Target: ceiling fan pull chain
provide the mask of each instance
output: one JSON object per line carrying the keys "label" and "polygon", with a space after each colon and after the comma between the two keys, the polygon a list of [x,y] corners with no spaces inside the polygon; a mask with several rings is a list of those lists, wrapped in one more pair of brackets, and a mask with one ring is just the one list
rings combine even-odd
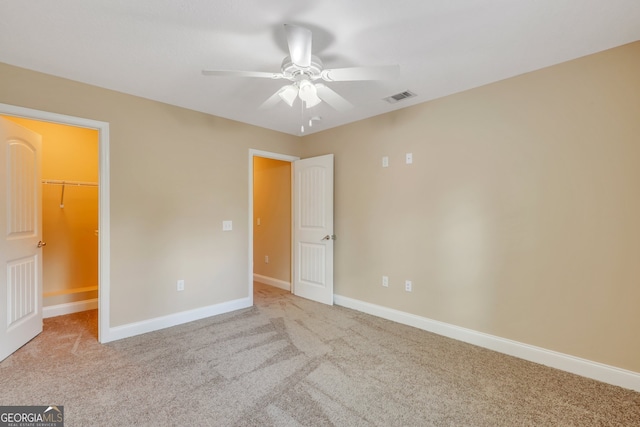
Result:
{"label": "ceiling fan pull chain", "polygon": [[301,98],[300,101],[301,110],[300,108],[301,115],[301,133],[302,135],[305,131],[304,122],[304,102]]}

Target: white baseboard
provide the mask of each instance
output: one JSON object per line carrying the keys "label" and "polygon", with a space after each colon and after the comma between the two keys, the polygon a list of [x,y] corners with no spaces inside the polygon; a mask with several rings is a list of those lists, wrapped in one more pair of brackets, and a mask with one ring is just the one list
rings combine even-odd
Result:
{"label": "white baseboard", "polygon": [[98,298],[86,300],[43,307],[43,318],[48,318],[80,312],[99,308],[98,307]]}
{"label": "white baseboard", "polygon": [[105,343],[138,335],[159,330],[170,327],[237,310],[250,307],[254,304],[252,297],[248,297],[231,301],[200,308],[177,313],[147,320],[109,328],[106,336],[101,337],[101,343]]}
{"label": "white baseboard", "polygon": [[468,329],[404,312],[369,303],[338,295],[334,295],[335,304],[427,331],[533,362],[610,384],[633,390],[640,391],[640,373],[634,372],[534,346]]}
{"label": "white baseboard", "polygon": [[253,280],[261,283],[279,288],[287,291],[291,291],[291,283],[281,280],[261,275],[253,273]]}

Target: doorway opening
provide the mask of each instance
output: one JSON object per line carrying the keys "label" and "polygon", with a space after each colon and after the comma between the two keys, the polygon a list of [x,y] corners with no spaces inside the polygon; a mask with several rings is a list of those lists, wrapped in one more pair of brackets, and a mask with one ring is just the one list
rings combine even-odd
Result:
{"label": "doorway opening", "polygon": [[253,299],[253,285],[254,281],[277,287],[292,292],[293,263],[292,258],[292,164],[298,157],[255,150],[250,150],[249,155],[249,240],[249,266],[249,297]]}
{"label": "doorway opening", "polygon": [[248,294],[253,304],[254,258],[257,264],[266,261],[267,254],[258,254],[254,245],[254,232],[260,214],[256,215],[254,204],[254,158],[259,157],[284,161],[289,163],[290,185],[290,210],[289,217],[295,219],[288,221],[291,232],[289,240],[289,291],[299,296],[333,306],[333,253],[335,236],[333,227],[334,223],[333,203],[334,193],[334,155],[330,154],[302,159],[292,156],[288,156],[249,149],[249,280]]}
{"label": "doorway opening", "polygon": [[[4,104],[0,104],[0,114],[13,121],[17,121],[25,119],[40,122],[42,126],[51,125],[60,125],[77,128],[81,131],[97,136],[96,146],[97,156],[97,172],[94,179],[82,180],[66,179],[66,181],[75,181],[76,188],[69,184],[63,187],[59,181],[65,181],[65,179],[49,178],[50,183],[42,185],[43,197],[55,198],[58,209],[66,209],[65,214],[72,210],[77,211],[80,203],[85,203],[90,198],[82,198],[90,192],[97,192],[97,205],[93,207],[97,212],[97,225],[89,229],[89,234],[81,237],[97,240],[97,255],[92,260],[97,266],[97,283],[84,285],[72,284],[73,290],[50,289],[47,296],[52,299],[54,305],[62,299],[71,300],[71,307],[82,308],[84,304],[88,306],[97,305],[99,310],[98,321],[98,341],[104,343],[112,340],[109,335],[109,301],[110,283],[109,279],[110,263],[109,250],[110,246],[109,145],[109,123]],[[89,265],[79,267],[80,275],[87,273]],[[74,304],[80,301],[86,303]],[[92,294],[96,298],[89,298]],[[38,129],[32,129],[37,133]]]}
{"label": "doorway opening", "polygon": [[[17,117],[0,116],[40,135],[42,140],[41,197],[42,229],[42,239],[45,245],[42,249],[42,308],[43,318],[54,317],[98,308],[98,130]],[[97,329],[94,333],[97,339]]]}

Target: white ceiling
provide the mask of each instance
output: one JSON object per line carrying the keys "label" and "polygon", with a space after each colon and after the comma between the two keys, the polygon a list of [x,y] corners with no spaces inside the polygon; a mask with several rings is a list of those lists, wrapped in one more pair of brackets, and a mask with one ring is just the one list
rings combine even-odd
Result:
{"label": "white ceiling", "polygon": [[[35,70],[299,136],[303,117],[321,116],[307,134],[413,105],[634,41],[640,40],[640,0],[330,0],[320,1],[286,0],[4,0],[0,1],[0,62]],[[322,59],[326,68],[400,64],[400,78],[388,81],[326,83],[356,106],[346,113],[337,113],[324,103],[303,113],[298,104],[292,108],[283,103],[270,110],[257,110],[261,103],[288,81],[278,80],[202,76],[201,69],[229,69],[276,72],[287,53],[284,22],[307,27],[313,31],[313,53]],[[419,96],[391,105],[381,99],[408,89]]]}

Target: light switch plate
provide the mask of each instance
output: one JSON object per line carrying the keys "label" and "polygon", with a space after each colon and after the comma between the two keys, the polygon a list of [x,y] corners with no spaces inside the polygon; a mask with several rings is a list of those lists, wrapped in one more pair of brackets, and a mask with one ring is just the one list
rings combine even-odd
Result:
{"label": "light switch plate", "polygon": [[412,153],[406,153],[406,164],[412,164],[413,162],[413,160]]}
{"label": "light switch plate", "polygon": [[232,221],[230,220],[225,220],[224,222],[223,220],[222,229],[224,231],[232,231]]}

